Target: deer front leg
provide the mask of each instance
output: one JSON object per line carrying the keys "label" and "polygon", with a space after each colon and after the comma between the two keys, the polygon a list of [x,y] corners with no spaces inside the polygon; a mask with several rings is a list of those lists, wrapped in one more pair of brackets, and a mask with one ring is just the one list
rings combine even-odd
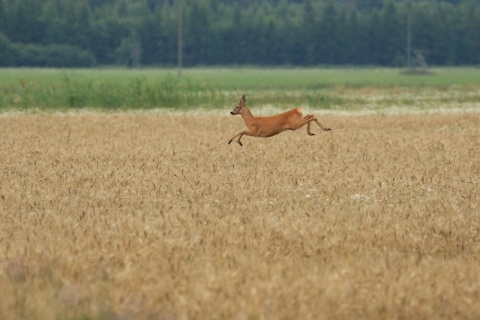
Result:
{"label": "deer front leg", "polygon": [[229,140],[228,144],[229,144],[237,137],[238,137],[237,142],[240,146],[244,146],[243,145],[241,141],[241,137],[242,139],[243,135],[254,136],[252,135],[254,134],[249,131],[241,131],[241,132],[237,134]]}

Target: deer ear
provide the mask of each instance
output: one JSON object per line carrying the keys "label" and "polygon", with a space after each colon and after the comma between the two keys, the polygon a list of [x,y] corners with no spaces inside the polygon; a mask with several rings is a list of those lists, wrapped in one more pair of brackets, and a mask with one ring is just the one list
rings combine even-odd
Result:
{"label": "deer ear", "polygon": [[244,95],[242,95],[241,101],[245,103],[246,101],[246,96]]}

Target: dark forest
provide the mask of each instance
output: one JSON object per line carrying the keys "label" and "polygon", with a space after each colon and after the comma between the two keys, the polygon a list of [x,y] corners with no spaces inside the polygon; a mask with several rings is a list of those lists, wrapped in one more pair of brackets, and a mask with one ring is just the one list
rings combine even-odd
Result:
{"label": "dark forest", "polygon": [[183,32],[183,65],[188,66],[263,65],[268,66],[351,65],[405,66],[409,60],[408,47],[412,55],[421,55],[430,65],[476,65],[480,63],[480,0],[439,1],[349,0],[340,1],[288,0],[51,0],[0,0],[0,66],[89,67],[99,65],[172,66],[177,63],[178,40],[180,20]]}

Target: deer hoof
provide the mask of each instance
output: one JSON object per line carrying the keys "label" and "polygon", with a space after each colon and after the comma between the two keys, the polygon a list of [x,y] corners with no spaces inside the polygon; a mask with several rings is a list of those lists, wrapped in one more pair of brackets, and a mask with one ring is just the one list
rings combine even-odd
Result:
{"label": "deer hoof", "polygon": [[309,136],[314,136],[316,134],[312,133],[308,133]]}
{"label": "deer hoof", "polygon": [[242,142],[238,141],[238,144],[241,146],[243,146]]}
{"label": "deer hoof", "polygon": [[228,143],[230,145],[232,141],[231,139]]}

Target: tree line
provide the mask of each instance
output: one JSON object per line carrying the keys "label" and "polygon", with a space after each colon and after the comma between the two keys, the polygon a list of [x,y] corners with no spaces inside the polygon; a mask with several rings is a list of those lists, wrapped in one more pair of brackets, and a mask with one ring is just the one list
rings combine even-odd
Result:
{"label": "tree line", "polygon": [[[480,63],[480,0],[474,0],[396,0],[147,0],[0,0],[0,66],[26,66],[87,67],[97,65],[141,64],[146,65],[171,66],[177,63],[179,27],[181,21],[183,33],[183,64],[187,66],[214,65],[358,65],[404,66],[408,60],[407,47],[421,54],[431,65],[474,65]],[[406,44],[410,33],[410,47]]]}

